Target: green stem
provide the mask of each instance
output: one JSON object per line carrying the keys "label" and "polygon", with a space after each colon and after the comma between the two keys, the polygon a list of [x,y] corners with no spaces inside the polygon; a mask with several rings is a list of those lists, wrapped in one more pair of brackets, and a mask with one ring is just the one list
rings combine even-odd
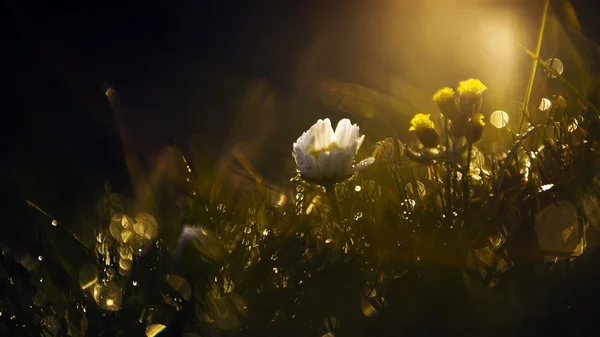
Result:
{"label": "green stem", "polygon": [[531,94],[535,78],[536,71],[537,67],[537,59],[540,53],[548,11],[550,0],[546,0],[544,6],[543,14],[539,32],[538,37],[535,53],[535,58],[533,62],[526,94],[525,98],[523,111],[520,120],[519,127],[516,132],[520,133],[528,105],[529,105]]}

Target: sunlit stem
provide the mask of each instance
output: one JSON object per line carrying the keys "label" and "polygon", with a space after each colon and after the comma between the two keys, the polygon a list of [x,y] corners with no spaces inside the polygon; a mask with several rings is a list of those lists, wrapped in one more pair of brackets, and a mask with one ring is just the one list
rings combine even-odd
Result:
{"label": "sunlit stem", "polygon": [[545,27],[547,16],[550,0],[546,0],[544,6],[542,18],[535,52],[535,58],[532,66],[528,84],[526,93],[525,98],[523,111],[520,119],[519,126],[517,130],[520,134],[526,112],[530,99],[535,77],[536,72],[537,68],[537,59],[540,53]]}

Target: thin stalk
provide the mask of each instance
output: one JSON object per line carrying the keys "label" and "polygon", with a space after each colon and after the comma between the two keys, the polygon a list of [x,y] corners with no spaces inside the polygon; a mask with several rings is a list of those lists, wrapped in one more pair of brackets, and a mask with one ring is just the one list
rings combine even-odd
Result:
{"label": "thin stalk", "polygon": [[343,231],[339,224],[341,222],[342,218],[342,214],[339,205],[336,193],[335,192],[335,184],[330,184],[326,186],[324,186],[326,191],[326,195],[328,199],[332,210],[333,216],[333,222],[336,226],[338,228]]}
{"label": "thin stalk", "polygon": [[469,178],[470,166],[473,144],[473,142],[469,142],[467,156],[467,160],[465,168],[463,170],[463,177],[462,175],[463,181],[463,193],[464,205],[465,209],[467,209],[469,205],[470,194],[469,187]]}
{"label": "thin stalk", "polygon": [[572,90],[586,105],[592,108],[597,115],[600,115],[600,110],[595,106],[580,92],[568,81],[564,77],[551,67],[544,61],[539,58],[539,55],[536,55],[530,51],[526,49],[526,53],[533,58],[535,62],[540,64],[544,69],[552,74],[558,78],[562,82]]}
{"label": "thin stalk", "polygon": [[420,203],[421,201],[421,197],[418,188],[417,180],[415,176],[414,170],[411,167],[410,172],[410,177],[411,181],[410,183],[413,188],[413,195],[415,196],[415,200],[419,200]]}
{"label": "thin stalk", "polygon": [[445,180],[446,188],[446,209],[449,213],[452,207],[451,200],[451,169],[450,158],[451,160],[450,146],[449,133],[448,120],[446,116],[444,116],[444,129],[446,148],[446,162],[445,160],[446,170]]}
{"label": "thin stalk", "polygon": [[24,201],[28,204],[27,205],[35,209],[39,212],[45,216],[49,219],[53,221],[55,219],[46,212],[32,202],[28,200],[26,200]]}
{"label": "thin stalk", "polygon": [[[38,206],[32,202],[28,200],[25,200],[26,204],[30,207],[36,210],[43,215],[49,219],[50,219],[53,227],[57,227],[58,229],[63,231],[67,233],[72,237],[79,242],[84,246],[88,246],[82,242],[79,238],[71,233],[62,226],[57,225],[59,224],[58,222],[54,223],[55,219],[45,211]],[[40,240],[41,242],[41,237]]]}
{"label": "thin stalk", "polygon": [[[531,94],[535,78],[537,67],[537,60],[534,60],[532,66],[528,84],[524,104],[523,111],[520,119],[519,126],[517,132],[520,133],[524,119],[525,114],[530,101]],[[544,6],[542,18],[535,52],[535,59],[539,58],[545,27],[550,0],[546,0]]]}
{"label": "thin stalk", "polygon": [[438,187],[442,208],[443,215],[447,213],[446,203],[444,201],[443,196],[441,192],[441,188],[440,181],[437,170],[437,167],[434,165],[432,165],[432,167],[435,177],[436,183]]}

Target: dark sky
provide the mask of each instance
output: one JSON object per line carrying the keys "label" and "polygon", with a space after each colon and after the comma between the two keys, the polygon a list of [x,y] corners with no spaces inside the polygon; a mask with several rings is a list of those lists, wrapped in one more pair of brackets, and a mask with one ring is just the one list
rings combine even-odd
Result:
{"label": "dark sky", "polygon": [[[3,198],[13,200],[32,198],[61,214],[68,214],[70,207],[102,190],[103,181],[109,177],[126,195],[127,179],[120,142],[110,107],[102,90],[102,84],[107,80],[117,88],[134,133],[144,147],[157,148],[171,140],[174,135],[196,132],[204,135],[218,147],[233,117],[227,113],[231,98],[237,95],[235,83],[256,77],[265,77],[281,91],[291,90],[294,68],[300,56],[318,36],[316,21],[343,21],[343,13],[357,11],[371,1],[179,1],[41,1],[3,0],[0,4],[0,36],[2,55],[0,75],[5,83],[2,90],[3,131],[1,140],[4,147],[2,163],[3,184],[9,188]],[[600,34],[596,20],[595,0],[572,0],[586,33],[598,42]],[[190,130],[189,116],[180,111],[193,111],[202,117],[202,124],[193,124],[194,130]]]}

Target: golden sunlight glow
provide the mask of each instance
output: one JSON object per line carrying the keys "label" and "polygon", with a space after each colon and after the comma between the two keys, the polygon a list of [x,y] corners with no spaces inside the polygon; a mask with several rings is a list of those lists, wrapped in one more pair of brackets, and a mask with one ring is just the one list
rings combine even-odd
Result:
{"label": "golden sunlight glow", "polygon": [[[488,0],[461,0],[460,2],[448,0],[422,0],[420,1],[393,1],[377,2],[378,5],[369,6],[370,10],[356,16],[360,23],[355,25],[357,30],[354,35],[365,36],[364,41],[359,41],[369,47],[373,59],[365,68],[363,76],[377,82],[388,92],[411,105],[412,111],[429,111],[433,93],[442,86],[448,85],[456,90],[454,83],[462,79],[458,76],[473,76],[483,81],[487,87],[494,89],[494,94],[490,95],[488,103],[501,104],[502,99],[515,85],[515,75],[524,59],[528,61],[522,54],[521,44],[528,46],[537,34],[536,29],[531,29],[530,13],[517,10],[512,6],[493,4]],[[393,60],[389,66],[402,72],[401,78],[396,78],[392,75],[370,71],[384,60]],[[363,48],[363,44],[359,44],[355,48]],[[426,90],[423,98],[421,90]],[[435,57],[424,57],[428,55],[435,55]]]}
{"label": "golden sunlight glow", "polygon": [[509,118],[508,114],[505,112],[500,110],[496,110],[498,111],[493,112],[490,117],[490,122],[494,127],[499,128],[503,128],[508,124]]}
{"label": "golden sunlight glow", "polygon": [[410,122],[411,124],[409,131],[418,131],[416,132],[422,131],[426,129],[432,129],[434,128],[434,124],[430,119],[430,114],[421,114],[421,113],[415,115]]}

